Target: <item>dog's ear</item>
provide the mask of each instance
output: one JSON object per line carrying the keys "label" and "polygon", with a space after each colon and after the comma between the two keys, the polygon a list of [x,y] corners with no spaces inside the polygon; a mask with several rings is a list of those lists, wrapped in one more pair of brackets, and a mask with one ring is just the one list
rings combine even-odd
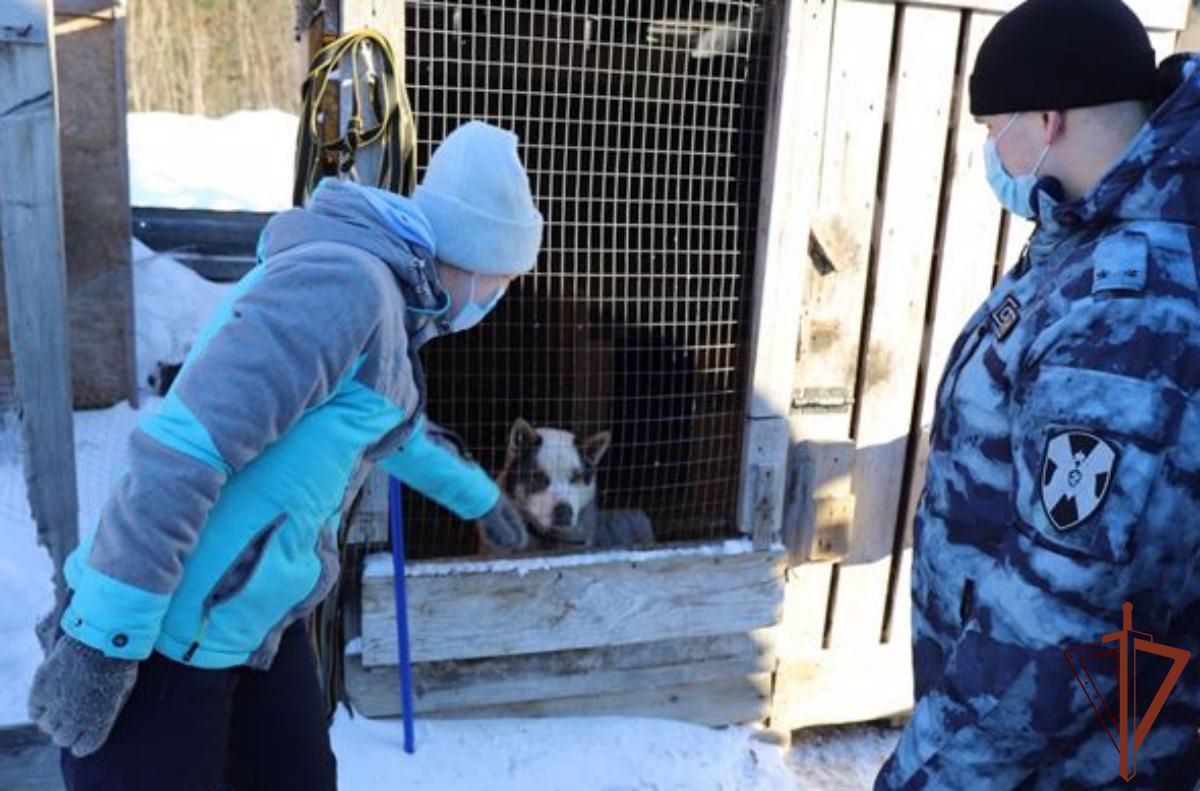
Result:
{"label": "dog's ear", "polygon": [[509,451],[517,451],[537,447],[541,444],[542,438],[532,426],[524,418],[518,418],[514,423],[510,431],[509,442]]}
{"label": "dog's ear", "polygon": [[597,466],[602,458],[609,448],[611,443],[611,432],[607,431],[603,431],[592,435],[578,442],[578,447],[581,454],[590,462],[592,466]]}

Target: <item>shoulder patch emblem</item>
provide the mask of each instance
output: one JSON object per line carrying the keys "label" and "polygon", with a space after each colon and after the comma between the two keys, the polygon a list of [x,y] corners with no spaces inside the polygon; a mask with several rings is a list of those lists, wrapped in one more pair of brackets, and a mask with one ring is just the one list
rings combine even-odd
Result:
{"label": "shoulder patch emblem", "polygon": [[1113,445],[1095,434],[1079,430],[1067,430],[1051,435],[1045,450],[1041,480],[1041,497],[1046,514],[1055,528],[1064,531],[1074,528],[1099,510],[1110,490],[1117,454]]}

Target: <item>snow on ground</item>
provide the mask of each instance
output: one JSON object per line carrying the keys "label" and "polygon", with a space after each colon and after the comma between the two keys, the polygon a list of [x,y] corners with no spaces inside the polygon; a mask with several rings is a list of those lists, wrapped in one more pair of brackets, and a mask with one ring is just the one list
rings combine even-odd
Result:
{"label": "snow on ground", "polygon": [[799,788],[826,791],[857,791],[872,788],[876,774],[894,749],[899,738],[899,729],[876,725],[848,725],[808,729],[794,733],[793,747],[786,760],[800,782]]}
{"label": "snow on ground", "polygon": [[134,238],[132,251],[136,321],[137,380],[142,388],[153,388],[157,385],[160,366],[167,364],[180,364],[202,328],[231,287],[227,284],[208,281],[168,255],[155,252]]}
{"label": "snow on ground", "polygon": [[754,739],[747,728],[716,729],[665,720],[623,718],[530,719],[459,721],[417,721],[414,756],[403,752],[402,731],[395,722],[349,719],[344,709],[338,713],[332,733],[342,787],[349,789],[396,788],[507,791],[677,791],[705,789],[728,791],[788,791],[802,787],[787,768],[781,749]]}
{"label": "snow on ground", "polygon": [[[343,790],[385,787],[500,791],[534,789],[584,791],[771,791],[787,789],[834,791],[867,788],[899,735],[894,730],[871,727],[816,729],[802,733],[790,754],[753,738],[749,728],[714,729],[670,721],[627,718],[436,721],[417,720],[416,755],[403,753],[401,723],[352,717],[342,709],[331,730]],[[295,118],[281,112],[240,112],[219,120],[154,113],[129,115],[132,194],[134,205],[237,210],[275,211],[289,207]],[[32,627],[52,604],[51,563],[37,543],[21,466],[19,432],[13,417],[0,415],[0,724],[24,721],[27,688],[41,655]],[[139,382],[145,387],[160,363],[178,363],[229,286],[208,283],[168,256],[156,254],[135,241],[134,258]],[[140,411],[123,404],[104,410],[77,412],[74,419],[81,534],[92,529],[111,488],[125,466],[126,439],[139,417],[156,408],[159,399],[144,394]],[[733,552],[741,548],[734,542],[718,551]]]}
{"label": "snow on ground", "polygon": [[133,206],[218,210],[277,211],[291,207],[297,117],[278,110],[237,112],[219,119],[159,112],[129,114],[127,127],[130,156],[131,197]]}
{"label": "snow on ground", "polygon": [[[38,620],[49,611],[53,601],[52,566],[46,551],[36,544],[36,528],[29,510],[19,449],[20,442],[15,421],[9,421],[0,445],[12,450],[0,456],[0,724],[26,721],[25,697],[34,670],[42,655],[32,629]],[[156,407],[158,399],[144,397],[140,413],[123,403],[106,410],[76,412],[74,424],[81,536],[92,530],[111,488],[125,463],[125,440],[139,416]]]}

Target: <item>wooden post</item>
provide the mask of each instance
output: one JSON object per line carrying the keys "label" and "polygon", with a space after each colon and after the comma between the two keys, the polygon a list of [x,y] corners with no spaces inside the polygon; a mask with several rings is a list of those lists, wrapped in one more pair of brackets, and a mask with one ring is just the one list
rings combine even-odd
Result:
{"label": "wooden post", "polygon": [[54,0],[54,49],[60,154],[60,184],[67,269],[68,313],[73,398],[76,408],[105,407],[126,398],[137,407],[133,281],[130,247],[132,227],[126,130],[125,33],[125,8],[122,0]]}
{"label": "wooden post", "polygon": [[77,543],[77,504],[66,310],[66,292],[55,72],[49,0],[9,0],[0,7],[0,101],[0,173],[8,175],[0,180],[0,260],[3,264],[17,398],[21,411],[29,502],[40,540],[49,550],[56,567],[56,589],[61,596],[65,588],[61,572],[63,560]]}
{"label": "wooden post", "polygon": [[833,0],[788,0],[777,7],[769,121],[767,125],[753,297],[747,425],[743,448],[743,480],[738,513],[739,529],[754,537],[757,548],[763,548],[780,537],[791,439],[788,421],[803,293],[804,268],[808,266],[807,245],[812,209],[816,196],[823,129]]}

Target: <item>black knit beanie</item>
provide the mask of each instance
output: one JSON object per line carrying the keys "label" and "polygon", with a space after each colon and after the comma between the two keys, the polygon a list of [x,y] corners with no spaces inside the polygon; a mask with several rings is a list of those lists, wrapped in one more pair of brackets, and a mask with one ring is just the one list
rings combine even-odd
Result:
{"label": "black knit beanie", "polygon": [[974,117],[1018,112],[1063,110],[1154,97],[1156,85],[1155,55],[1146,31],[1134,13],[1120,0],[1027,0],[1000,19],[981,46],[970,81],[970,110]]}

